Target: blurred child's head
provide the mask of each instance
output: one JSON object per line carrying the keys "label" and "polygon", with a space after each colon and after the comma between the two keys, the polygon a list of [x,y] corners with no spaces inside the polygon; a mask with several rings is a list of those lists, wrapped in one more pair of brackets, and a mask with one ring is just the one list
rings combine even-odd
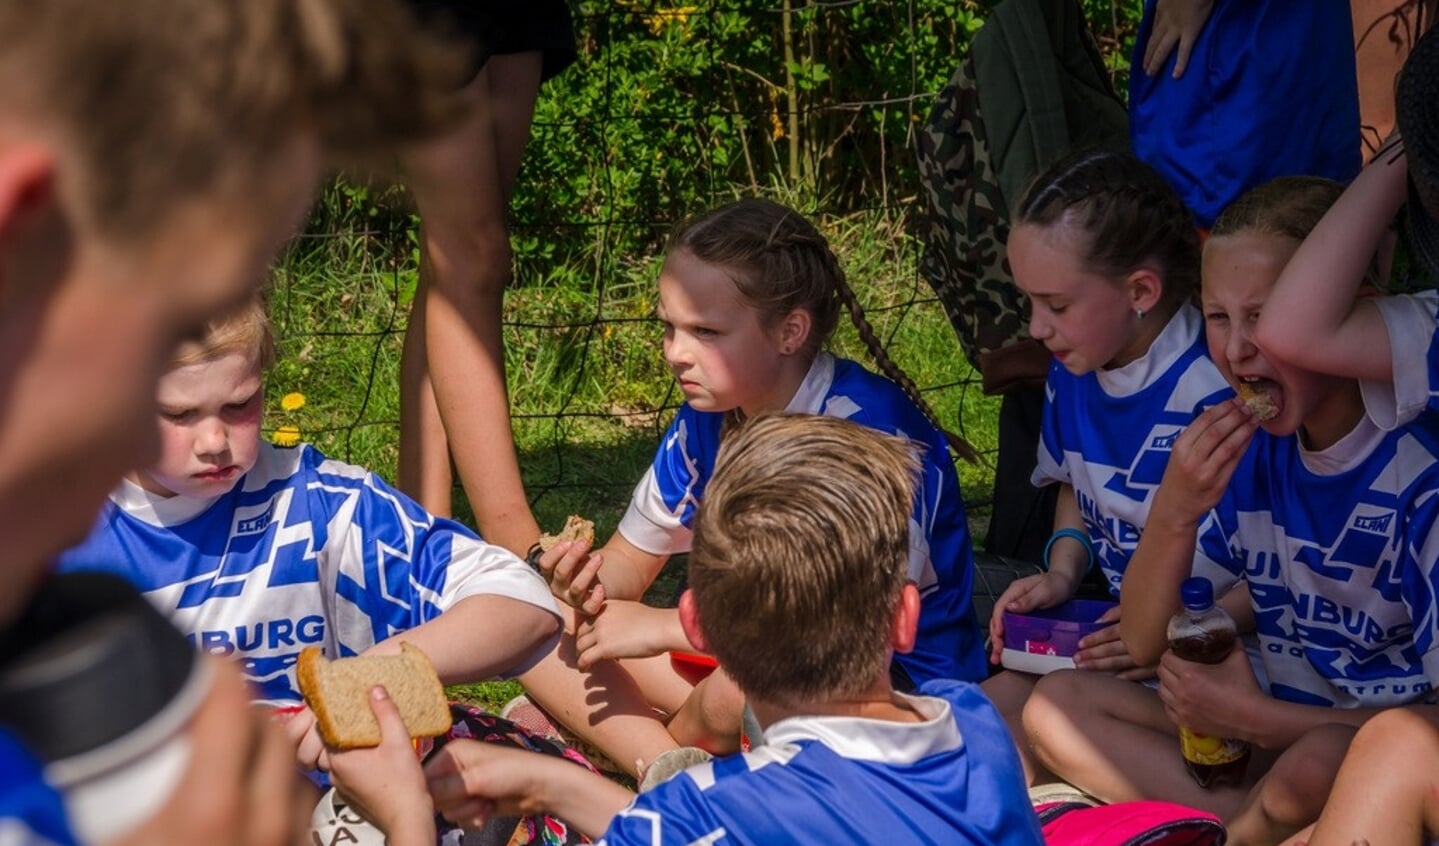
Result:
{"label": "blurred child's head", "polygon": [[1216,220],[1204,247],[1201,303],[1211,357],[1232,386],[1249,382],[1249,389],[1264,393],[1280,412],[1260,425],[1272,434],[1285,435],[1304,429],[1314,447],[1327,446],[1334,435],[1345,435],[1353,425],[1357,391],[1338,390],[1353,381],[1294,368],[1265,354],[1254,345],[1253,335],[1258,316],[1285,265],[1342,192],[1342,184],[1320,177],[1299,176],[1278,178],[1249,190],[1226,208]]}
{"label": "blurred child's head", "polygon": [[887,678],[891,650],[911,647],[919,597],[907,580],[910,520],[918,461],[909,442],[842,419],[819,415],[764,415],[747,422],[725,442],[697,514],[689,570],[690,591],[681,607],[695,611],[704,642],[748,696],[781,705],[840,698],[870,689],[879,677]]}
{"label": "blurred child's head", "polygon": [[[33,568],[26,574],[11,566],[12,579],[35,575],[48,555],[85,534],[106,494],[127,470],[153,459],[155,385],[177,338],[244,298],[304,213],[325,153],[356,154],[431,135],[452,124],[458,97],[448,64],[413,35],[403,6],[378,0],[136,0],[120,3],[50,0],[0,4],[0,529],[9,557]],[[29,592],[9,584],[1,594],[19,601]],[[0,620],[11,610],[0,600]]]}
{"label": "blurred child's head", "polygon": [[880,370],[899,386],[962,455],[973,456],[972,446],[946,431],[911,379],[892,361],[870,324],[827,240],[811,222],[795,210],[766,199],[748,197],[688,219],[670,236],[659,280],[658,318],[665,324],[664,355],[690,406],[702,411],[740,411],[746,414],[785,409],[804,374],[837,329],[840,306],[844,306]]}
{"label": "blurred child's head", "polygon": [[1018,206],[1006,249],[1016,283],[1026,293],[1031,307],[1030,334],[1048,348],[1063,367],[1075,374],[1124,365],[1142,356],[1170,317],[1198,288],[1199,242],[1192,216],[1161,174],[1128,153],[1102,151],[1075,154],[1057,163],[1033,182]]}
{"label": "blurred child's head", "polygon": [[159,415],[160,451],[159,460],[131,477],[146,490],[161,496],[212,497],[227,491],[256,464],[263,406],[263,375],[275,356],[273,336],[265,294],[259,293],[238,309],[209,322],[202,336],[181,341],[169,370],[159,380],[157,399]]}

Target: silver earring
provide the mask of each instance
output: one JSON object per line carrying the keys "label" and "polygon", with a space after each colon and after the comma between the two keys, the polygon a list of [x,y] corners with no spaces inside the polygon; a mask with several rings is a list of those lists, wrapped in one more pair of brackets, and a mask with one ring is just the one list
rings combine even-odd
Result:
{"label": "silver earring", "polygon": [[1142,320],[1145,315],[1145,311],[1141,308],[1136,310],[1137,319]]}

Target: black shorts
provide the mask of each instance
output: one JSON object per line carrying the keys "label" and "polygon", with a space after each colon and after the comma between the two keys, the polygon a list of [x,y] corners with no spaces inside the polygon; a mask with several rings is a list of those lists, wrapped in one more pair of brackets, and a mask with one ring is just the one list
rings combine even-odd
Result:
{"label": "black shorts", "polygon": [[567,0],[529,0],[525,3],[514,0],[410,0],[425,23],[448,36],[462,38],[472,45],[475,52],[473,69],[476,74],[490,56],[539,51],[543,54],[542,81],[553,77],[574,62],[577,54],[573,20]]}

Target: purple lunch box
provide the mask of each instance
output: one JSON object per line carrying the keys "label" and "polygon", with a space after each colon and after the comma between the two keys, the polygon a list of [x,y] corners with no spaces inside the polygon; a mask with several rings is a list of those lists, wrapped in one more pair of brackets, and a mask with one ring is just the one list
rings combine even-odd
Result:
{"label": "purple lunch box", "polygon": [[1002,619],[1004,630],[1001,663],[1005,668],[1032,673],[1043,674],[1056,670],[1074,667],[1073,656],[1077,650],[1079,639],[1113,624],[1094,622],[1117,604],[1112,601],[1077,599],[1049,609],[1036,610],[1026,614],[1004,613]]}

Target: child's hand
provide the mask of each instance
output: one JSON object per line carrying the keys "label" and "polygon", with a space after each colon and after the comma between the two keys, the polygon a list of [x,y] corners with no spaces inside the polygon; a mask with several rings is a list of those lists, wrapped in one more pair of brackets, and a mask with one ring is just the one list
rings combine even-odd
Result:
{"label": "child's hand", "polygon": [[381,686],[371,689],[369,704],[380,726],[381,742],[378,747],[349,750],[332,750],[329,756],[330,772],[335,785],[358,813],[384,832],[389,843],[434,843],[436,838],[434,823],[434,807],[412,742],[397,707]]}
{"label": "child's hand", "polygon": [[651,657],[672,649],[685,649],[690,647],[679,623],[679,616],[675,609],[654,608],[635,601],[609,600],[599,614],[580,620],[576,630],[576,645],[579,669],[587,671],[601,660]]}
{"label": "child's hand", "polygon": [[1221,499],[1237,466],[1258,427],[1258,421],[1243,400],[1234,398],[1205,410],[1180,435],[1175,442],[1151,512],[1151,518],[1160,517],[1184,524],[1197,524]]}
{"label": "child's hand", "polygon": [[1167,715],[1175,724],[1209,736],[1247,739],[1254,726],[1247,716],[1253,713],[1250,703],[1265,697],[1256,680],[1246,651],[1237,643],[1223,662],[1212,666],[1180,659],[1171,652],[1163,654],[1157,673],[1160,682],[1159,693]]}
{"label": "child's hand", "polygon": [[539,792],[545,771],[551,763],[571,764],[533,752],[463,739],[452,741],[436,752],[425,766],[424,773],[435,809],[447,819],[465,828],[480,828],[494,815],[545,813],[547,809],[540,806]]}
{"label": "child's hand", "polygon": [[549,585],[554,596],[582,613],[592,615],[598,613],[604,604],[604,589],[598,578],[598,573],[603,561],[603,555],[590,555],[590,544],[583,541],[564,541],[554,545],[550,550],[542,554],[538,561],[538,569]]}
{"label": "child's hand", "polygon": [[548,814],[565,819],[573,830],[597,840],[606,829],[613,817],[632,801],[635,795],[621,786],[566,759],[463,739],[451,742],[435,753],[424,769],[435,806],[444,817],[466,828],[479,828],[495,814],[528,815]]}
{"label": "child's hand", "polygon": [[1152,77],[1161,70],[1168,57],[1177,47],[1178,51],[1172,78],[1179,79],[1185,71],[1191,51],[1212,9],[1213,0],[1157,0],[1150,37],[1146,45],[1143,67],[1145,74]]}
{"label": "child's hand", "polygon": [[295,752],[296,763],[303,770],[319,770],[326,771],[330,769],[328,751],[319,735],[315,716],[307,705],[300,709],[282,717],[285,734]]}
{"label": "child's hand", "polygon": [[1097,622],[1108,622],[1114,624],[1080,639],[1074,658],[1076,667],[1081,670],[1111,673],[1122,679],[1136,681],[1154,677],[1156,667],[1142,667],[1133,658],[1120,636],[1120,607],[1116,606],[1100,616]]}
{"label": "child's hand", "polygon": [[1066,601],[1073,596],[1077,586],[1066,576],[1057,572],[1050,571],[1021,578],[1012,582],[995,603],[990,623],[991,656],[990,661],[999,665],[1003,648],[1003,627],[1002,616],[1005,612],[1014,613],[1026,613],[1032,610],[1052,607]]}

